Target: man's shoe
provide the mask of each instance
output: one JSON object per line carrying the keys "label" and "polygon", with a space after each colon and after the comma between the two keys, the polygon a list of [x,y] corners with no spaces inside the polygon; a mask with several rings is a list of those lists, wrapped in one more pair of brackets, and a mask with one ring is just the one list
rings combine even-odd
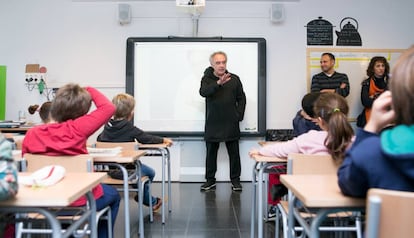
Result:
{"label": "man's shoe", "polygon": [[216,186],[216,185],[215,181],[209,181],[205,182],[202,186],[201,184],[200,190],[202,191],[206,191],[214,189]]}
{"label": "man's shoe", "polygon": [[233,181],[232,184],[232,190],[235,191],[242,191],[242,186],[239,181]]}

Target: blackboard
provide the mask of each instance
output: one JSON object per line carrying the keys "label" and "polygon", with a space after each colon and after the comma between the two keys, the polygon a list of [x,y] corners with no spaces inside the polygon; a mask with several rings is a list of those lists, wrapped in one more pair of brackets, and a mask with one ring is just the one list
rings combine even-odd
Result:
{"label": "blackboard", "polygon": [[199,89],[204,70],[210,65],[209,60],[210,55],[216,51],[224,51],[228,57],[227,68],[229,72],[236,74],[240,77],[247,99],[246,110],[244,119],[240,124],[241,136],[264,136],[266,128],[266,41],[262,38],[224,38],[220,37],[208,38],[193,38],[171,37],[164,38],[132,37],[127,39],[126,76],[126,92],[134,96],[136,101],[134,124],[144,130],[156,134],[167,136],[200,136],[204,134],[205,111],[205,99],[199,95]]}
{"label": "blackboard", "polygon": [[307,80],[308,90],[310,90],[312,76],[321,72],[320,65],[320,58],[322,53],[326,52],[330,52],[334,54],[336,59],[335,66],[335,70],[338,72],[347,74],[350,82],[350,93],[346,98],[350,107],[349,118],[351,122],[355,121],[357,116],[361,112],[363,108],[360,97],[362,81],[368,77],[366,74],[366,70],[372,57],[377,56],[382,56],[386,58],[389,63],[391,68],[394,64],[404,49],[373,49],[339,48],[307,48]]}

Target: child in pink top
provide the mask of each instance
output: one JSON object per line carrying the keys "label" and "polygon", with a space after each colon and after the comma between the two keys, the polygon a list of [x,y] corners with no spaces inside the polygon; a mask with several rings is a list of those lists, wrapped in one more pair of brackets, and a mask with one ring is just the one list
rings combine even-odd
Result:
{"label": "child in pink top", "polygon": [[249,154],[252,158],[253,155],[261,155],[273,157],[286,157],[291,153],[316,154],[330,154],[335,161],[339,164],[342,163],[346,149],[352,144],[354,133],[352,128],[347,119],[349,108],[345,99],[340,95],[333,93],[322,93],[315,103],[314,109],[318,124],[323,131],[318,131],[312,130],[289,141],[278,143],[272,143],[259,149],[254,149],[250,150]]}
{"label": "child in pink top", "polygon": [[337,164],[341,164],[344,158],[346,149],[349,148],[353,141],[354,133],[352,128],[347,119],[349,108],[345,99],[341,96],[335,93],[322,93],[316,101],[314,105],[314,110],[318,125],[323,130],[321,131],[312,130],[293,139],[287,142],[273,143],[266,145],[259,149],[254,149],[250,150],[249,154],[252,158],[255,155],[260,155],[272,157],[286,158],[291,153],[316,154],[330,154]]}

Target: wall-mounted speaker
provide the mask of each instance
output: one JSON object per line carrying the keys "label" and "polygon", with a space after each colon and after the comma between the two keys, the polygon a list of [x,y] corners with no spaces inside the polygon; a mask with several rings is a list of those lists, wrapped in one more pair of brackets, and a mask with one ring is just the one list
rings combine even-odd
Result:
{"label": "wall-mounted speaker", "polygon": [[275,23],[279,23],[284,21],[285,19],[285,9],[283,4],[273,4],[271,5],[270,14],[270,20]]}
{"label": "wall-mounted speaker", "polygon": [[120,24],[122,25],[129,24],[131,21],[131,8],[129,4],[119,4],[118,7],[118,19]]}

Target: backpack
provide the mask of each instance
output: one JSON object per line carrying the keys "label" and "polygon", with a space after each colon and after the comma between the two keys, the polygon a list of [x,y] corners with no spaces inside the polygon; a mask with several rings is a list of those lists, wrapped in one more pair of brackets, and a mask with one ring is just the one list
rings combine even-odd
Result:
{"label": "backpack", "polygon": [[18,176],[16,164],[14,162],[12,155],[12,146],[11,142],[7,141],[1,134],[0,136],[0,201],[8,199],[14,197],[17,193],[18,189],[18,185],[17,176]]}

